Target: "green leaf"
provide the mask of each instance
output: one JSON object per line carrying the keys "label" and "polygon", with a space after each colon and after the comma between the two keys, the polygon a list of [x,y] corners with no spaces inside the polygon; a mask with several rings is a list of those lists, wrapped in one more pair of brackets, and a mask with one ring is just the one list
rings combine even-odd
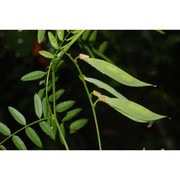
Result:
{"label": "green leaf", "polygon": [[82,34],[82,40],[85,41],[87,40],[91,32],[91,30],[87,30],[83,32],[85,33]]}
{"label": "green leaf", "polygon": [[42,105],[41,100],[38,94],[35,93],[34,98],[34,104],[35,112],[38,118],[40,119],[42,115]]}
{"label": "green leaf", "polygon": [[127,99],[121,98],[111,98],[107,96],[102,95],[98,92],[97,91],[93,91],[93,95],[97,96],[99,99],[101,101],[107,104],[122,114],[133,120],[137,122],[146,123],[158,120],[166,117],[167,116],[160,115],[151,111],[143,106],[136,103]]}
{"label": "green leaf", "polygon": [[63,41],[64,39],[64,30],[57,30],[57,34],[60,41]]}
{"label": "green leaf", "polygon": [[[61,89],[55,92],[55,100],[57,100],[64,94],[65,90],[63,89]],[[53,102],[53,95],[52,93],[49,97],[49,101],[52,102]]]}
{"label": "green leaf", "polygon": [[41,99],[44,97],[45,93],[45,89],[43,89],[45,88],[41,89],[38,91],[38,95],[40,98]]}
{"label": "green leaf", "polygon": [[51,44],[55,49],[58,49],[58,45],[57,40],[54,35],[50,32],[48,32],[48,37]]}
{"label": "green leaf", "polygon": [[155,30],[159,33],[165,35],[166,33],[162,30]]}
{"label": "green leaf", "polygon": [[35,71],[31,72],[25,75],[20,79],[23,81],[31,81],[40,79],[46,75],[46,72],[42,71]]}
{"label": "green leaf", "polygon": [[97,35],[97,30],[94,30],[91,34],[89,38],[89,42],[91,45],[96,41]]}
{"label": "green leaf", "polygon": [[100,51],[98,52],[104,53],[107,48],[108,42],[107,41],[103,41],[105,42],[101,43],[101,45],[100,45],[98,50]]}
{"label": "green leaf", "polygon": [[75,103],[75,101],[71,100],[67,100],[69,101],[65,101],[60,103],[56,105],[56,110],[58,113],[63,112],[67,110],[72,107]]}
{"label": "green leaf", "polygon": [[35,130],[30,127],[27,127],[25,130],[26,135],[27,135],[32,142],[37,146],[41,148],[42,148],[42,143],[39,137],[35,131]]}
{"label": "green leaf", "polygon": [[17,110],[14,108],[10,106],[9,105],[8,109],[11,114],[18,123],[25,126],[26,124],[26,120],[24,116]]}
{"label": "green leaf", "polygon": [[0,149],[3,150],[7,150],[5,146],[1,145],[0,144]]}
{"label": "green leaf", "polygon": [[51,128],[49,124],[47,122],[43,121],[44,122],[40,122],[39,124],[44,133],[45,133],[51,138],[54,140],[55,140],[55,136],[54,132]]}
{"label": "green leaf", "polygon": [[97,69],[100,72],[121,83],[125,85],[134,87],[149,86],[153,86],[152,84],[146,83],[137,79],[124,71],[116,66],[108,62],[98,59],[92,58],[88,58],[86,55],[80,54],[79,58],[85,61],[93,67]]}
{"label": "green leaf", "polygon": [[38,30],[38,32],[37,37],[39,45],[41,42],[42,44],[45,34],[45,30]]}
{"label": "green leaf", "polygon": [[44,97],[42,101],[42,111],[43,115],[45,118],[49,116],[50,112],[49,114],[48,106],[48,103],[46,99],[46,97]]}
{"label": "green leaf", "polygon": [[82,128],[88,121],[87,119],[80,119],[78,120],[77,120],[71,123],[70,126],[70,132],[71,134],[76,132],[78,130]]}
{"label": "green leaf", "polygon": [[14,143],[17,148],[17,149],[22,150],[27,150],[27,149],[24,143],[21,139],[22,138],[17,137],[19,136],[14,135],[12,138],[13,143]]}
{"label": "green leaf", "polygon": [[103,89],[107,91],[113,95],[120,98],[125,98],[126,100],[126,97],[125,97],[121,94],[118,92],[113,88],[107,84],[97,79],[86,77],[84,75],[84,79],[89,82],[97,86],[98,87]]}
{"label": "green leaf", "polygon": [[51,59],[55,56],[53,54],[47,51],[43,50],[42,50],[38,52],[40,53],[38,54],[40,54],[45,57],[49,59]]}
{"label": "green leaf", "polygon": [[[65,134],[66,136],[65,131],[64,124],[62,122],[59,126],[60,129],[65,140]],[[62,137],[59,131],[59,137],[62,144],[64,144],[63,138]]]}
{"label": "green leaf", "polygon": [[62,121],[66,121],[70,120],[79,114],[82,109],[81,108],[77,108],[72,110],[68,112],[67,113],[65,117],[64,117]]}
{"label": "green leaf", "polygon": [[4,134],[6,136],[10,136],[11,134],[11,132],[9,128],[4,124],[0,122],[0,133]]}

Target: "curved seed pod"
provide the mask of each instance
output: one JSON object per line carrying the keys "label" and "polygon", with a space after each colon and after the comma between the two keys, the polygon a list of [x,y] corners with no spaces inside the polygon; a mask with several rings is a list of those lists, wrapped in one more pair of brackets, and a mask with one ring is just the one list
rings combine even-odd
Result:
{"label": "curved seed pod", "polygon": [[126,100],[126,97],[125,97],[121,94],[118,92],[113,88],[107,84],[97,79],[92,78],[88,77],[85,77],[84,75],[84,79],[89,82],[97,86],[98,87],[103,89],[107,91],[113,95],[120,98],[125,98]]}
{"label": "curved seed pod", "polygon": [[143,106],[131,101],[127,99],[121,98],[111,98],[107,96],[102,95],[98,92],[97,91],[93,91],[93,95],[97,96],[99,99],[101,101],[107,104],[122,114],[133,120],[137,122],[146,123],[158,120],[166,117],[167,116],[160,115],[151,111]]}
{"label": "curved seed pod", "polygon": [[102,73],[119,82],[125,85],[135,87],[150,86],[154,86],[154,85],[147,83],[137,79],[124,71],[118,67],[110,63],[99,59],[93,58],[88,58],[88,56],[81,54],[80,53],[79,57],[82,61],[83,60]]}

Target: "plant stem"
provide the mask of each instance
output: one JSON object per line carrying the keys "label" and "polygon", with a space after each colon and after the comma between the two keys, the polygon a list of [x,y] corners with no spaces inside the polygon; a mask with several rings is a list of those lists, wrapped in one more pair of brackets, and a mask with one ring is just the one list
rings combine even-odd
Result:
{"label": "plant stem", "polygon": [[61,137],[63,142],[66,149],[67,150],[69,150],[69,148],[66,141],[60,128],[59,125],[57,118],[56,111],[56,103],[55,90],[56,92],[55,85],[55,69],[53,68],[55,68],[53,64],[52,69],[52,83],[53,87],[52,85],[53,95],[53,116],[52,120],[56,121],[55,122]]}
{"label": "plant stem", "polygon": [[87,86],[86,82],[83,77],[83,74],[79,66],[80,65],[78,65],[76,60],[77,58],[74,60],[71,56],[71,55],[66,53],[66,54],[69,58],[74,64],[78,71],[80,75],[80,79],[81,79],[83,84],[89,100],[91,107],[94,119],[96,130],[97,138],[98,140],[99,150],[102,150],[101,140],[99,130],[97,118],[96,114],[95,107],[91,98],[91,95]]}

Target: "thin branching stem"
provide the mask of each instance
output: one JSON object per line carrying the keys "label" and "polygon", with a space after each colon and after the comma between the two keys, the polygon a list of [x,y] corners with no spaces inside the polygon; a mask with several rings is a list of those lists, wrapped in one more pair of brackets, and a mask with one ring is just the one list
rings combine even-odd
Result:
{"label": "thin branching stem", "polygon": [[102,150],[101,140],[99,130],[97,117],[95,109],[95,107],[92,100],[91,95],[87,86],[86,82],[83,77],[83,74],[78,64],[77,63],[76,59],[73,59],[71,55],[67,53],[66,54],[69,58],[74,64],[78,71],[80,76],[80,80],[81,79],[83,84],[89,100],[92,111],[95,124],[97,137],[98,141],[99,150]]}

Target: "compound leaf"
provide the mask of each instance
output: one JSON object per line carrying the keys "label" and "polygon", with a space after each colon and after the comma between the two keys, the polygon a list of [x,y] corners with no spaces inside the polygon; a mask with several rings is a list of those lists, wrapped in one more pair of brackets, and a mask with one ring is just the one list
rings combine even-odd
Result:
{"label": "compound leaf", "polygon": [[78,120],[77,120],[71,123],[70,126],[70,132],[71,134],[76,132],[78,130],[82,128],[88,121],[87,119],[80,119]]}
{"label": "compound leaf", "polygon": [[64,30],[57,30],[57,34],[60,41],[63,41],[64,39]]}
{"label": "compound leaf", "polygon": [[53,130],[52,130],[50,126],[47,122],[43,121],[44,122],[40,122],[39,124],[44,133],[45,133],[51,138],[54,140],[55,140],[55,134]]}
{"label": "compound leaf", "polygon": [[51,32],[48,32],[48,37],[51,44],[56,50],[58,47],[57,39],[55,37]]}
{"label": "compound leaf", "polygon": [[[55,100],[57,100],[64,94],[65,90],[63,89],[61,89],[55,92]],[[53,102],[53,95],[52,93],[49,97],[49,101],[52,102]]]}
{"label": "compound leaf", "polygon": [[14,143],[17,148],[17,149],[22,150],[27,150],[27,149],[24,143],[21,139],[21,138],[16,135],[15,134],[12,138],[13,143]]}
{"label": "compound leaf", "polygon": [[35,130],[30,127],[27,127],[25,130],[26,135],[27,135],[32,142],[37,146],[41,148],[42,148],[42,143],[39,137],[35,131]]}
{"label": "compound leaf", "polygon": [[39,50],[39,54],[40,54],[45,57],[49,59],[52,59],[54,57],[53,54],[47,51],[43,50],[41,50],[40,52]]}
{"label": "compound leaf", "polygon": [[42,71],[35,71],[31,72],[25,75],[20,79],[23,81],[31,81],[40,79],[46,75],[46,72]]}
{"label": "compound leaf", "polygon": [[34,104],[35,112],[38,118],[40,119],[42,115],[42,105],[41,100],[38,94],[35,93],[34,98]]}
{"label": "compound leaf", "polygon": [[102,42],[98,49],[100,51],[98,52],[104,53],[107,48],[108,43],[109,42],[105,41],[103,42]]}
{"label": "compound leaf", "polygon": [[66,121],[70,120],[79,114],[82,109],[81,108],[77,108],[72,110],[68,112],[67,113],[65,117],[64,117],[62,121]]}
{"label": "compound leaf", "polygon": [[[61,137],[60,131],[59,134],[60,140],[63,145],[64,143],[63,139],[64,138],[65,140],[65,134],[66,136],[65,131],[64,124],[62,122],[59,126],[60,129],[62,134],[62,135]],[[62,139],[62,136],[64,137]]]}
{"label": "compound leaf", "polygon": [[26,120],[24,116],[17,110],[14,108],[10,106],[9,105],[8,109],[11,114],[18,123],[22,125],[26,125]]}
{"label": "compound leaf", "polygon": [[45,30],[38,30],[38,32],[37,37],[39,45],[41,42],[42,44],[45,34]]}
{"label": "compound leaf", "polygon": [[7,136],[11,135],[11,131],[10,130],[5,124],[0,122],[0,132],[6,136]]}
{"label": "compound leaf", "polygon": [[56,110],[58,113],[63,112],[67,110],[72,107],[75,103],[75,101],[73,100],[67,100],[69,101],[65,101],[60,103],[56,105]]}
{"label": "compound leaf", "polygon": [[0,144],[0,149],[3,150],[7,150],[5,146],[1,145]]}

